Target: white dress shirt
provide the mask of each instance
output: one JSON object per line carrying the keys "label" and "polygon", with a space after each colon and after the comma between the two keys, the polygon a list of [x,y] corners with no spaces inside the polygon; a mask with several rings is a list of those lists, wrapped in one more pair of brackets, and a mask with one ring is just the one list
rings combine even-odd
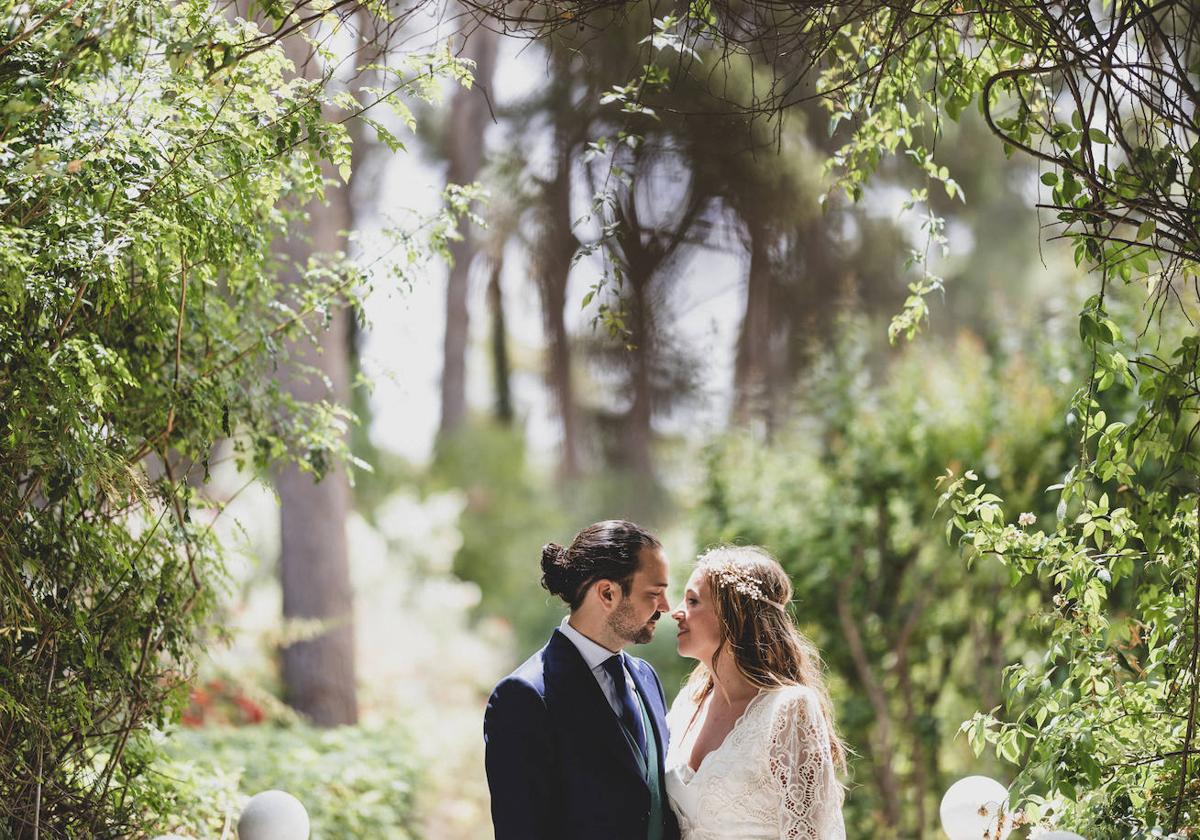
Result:
{"label": "white dress shirt", "polygon": [[[614,653],[581,633],[569,624],[569,617],[564,617],[558,629],[575,645],[601,688],[610,706],[619,719],[622,715],[622,698],[618,695],[617,688],[612,678],[603,667],[603,663],[612,657]],[[624,667],[627,685],[636,693],[636,688],[628,669]]]}

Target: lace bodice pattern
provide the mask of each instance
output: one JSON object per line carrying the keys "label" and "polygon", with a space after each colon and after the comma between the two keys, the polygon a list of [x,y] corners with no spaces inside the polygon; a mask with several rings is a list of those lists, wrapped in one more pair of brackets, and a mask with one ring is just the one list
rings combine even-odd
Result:
{"label": "lace bodice pattern", "polygon": [[843,790],[836,776],[829,743],[828,729],[815,694],[804,685],[765,690],[752,700],[719,747],[708,754],[694,773],[687,763],[707,709],[703,707],[691,722],[696,708],[687,688],[680,692],[668,716],[671,739],[666,760],[666,787],[670,802],[679,820],[683,840],[846,840],[842,812]]}

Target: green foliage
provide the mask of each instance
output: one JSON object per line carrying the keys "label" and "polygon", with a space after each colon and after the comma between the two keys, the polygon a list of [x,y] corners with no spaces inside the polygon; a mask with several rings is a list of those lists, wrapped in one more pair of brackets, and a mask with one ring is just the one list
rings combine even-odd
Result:
{"label": "green foliage", "polygon": [[[323,189],[321,163],[349,163],[346,126],[322,116],[331,106],[321,80],[298,78],[275,37],[200,0],[39,2],[2,6],[0,46],[0,604],[0,837],[127,837],[151,752],[139,734],[176,716],[198,638],[223,582],[221,551],[210,526],[222,508],[198,493],[216,441],[228,438],[233,459],[259,469],[290,459],[319,476],[343,451],[347,411],[330,403],[300,404],[273,379],[291,337],[322,326],[330,307],[351,305],[363,276],[334,254],[289,267],[273,262],[270,245]],[[424,81],[409,79],[401,92],[422,96]],[[285,294],[275,277],[284,270],[296,276]],[[448,59],[421,65],[422,75],[454,64]]]}
{"label": "green foliage", "polygon": [[1095,297],[1081,315],[1081,331],[1095,358],[1092,386],[1077,394],[1073,407],[1082,429],[1084,456],[1063,482],[1056,517],[1040,529],[1025,521],[1012,522],[1010,500],[984,491],[973,472],[948,477],[941,501],[950,513],[949,525],[970,557],[994,557],[1019,581],[1036,581],[1053,596],[1036,617],[1049,642],[1042,659],[1011,666],[1006,672],[1009,721],[982,714],[965,724],[977,751],[988,742],[1021,766],[1018,789],[1033,814],[1049,812],[1093,838],[1157,837],[1200,822],[1200,792],[1180,745],[1194,744],[1196,712],[1200,544],[1197,516],[1196,384],[1200,368],[1200,344],[1192,334],[1179,339],[1175,353],[1167,359],[1111,319]]}
{"label": "green foliage", "polygon": [[[1195,118],[1200,31],[1195,25],[1195,4],[1180,0],[1155,3],[962,2],[740,3],[700,0],[682,18],[656,21],[643,45],[647,61],[628,84],[610,88],[604,98],[621,113],[621,133],[592,147],[597,154],[638,145],[661,120],[684,75],[716,81],[714,95],[736,112],[775,116],[805,97],[806,74],[815,70],[836,141],[830,169],[849,198],[863,200],[869,182],[892,156],[910,157],[930,184],[914,193],[909,207],[926,206],[927,247],[914,253],[909,266],[921,272],[891,329],[892,338],[914,335],[928,314],[926,298],[944,285],[929,265],[929,254],[944,244],[944,224],[932,206],[934,199],[965,200],[961,186],[935,153],[945,148],[944,127],[975,106],[1003,151],[1044,167],[1037,204],[1050,228],[1073,244],[1075,263],[1091,272],[1094,295],[1083,304],[1071,426],[1079,464],[1062,483],[1053,532],[1025,538],[1005,518],[1002,500],[1026,506],[987,469],[988,488],[950,477],[951,532],[961,531],[970,550],[999,555],[1006,565],[976,564],[974,570],[1001,569],[1017,593],[1042,590],[1061,598],[1040,629],[1048,658],[1029,678],[1018,668],[1005,685],[1014,724],[993,730],[999,756],[1022,763],[1017,795],[1033,816],[1100,836],[1159,836],[1196,830],[1200,747],[1200,555],[1193,512],[1200,489],[1195,443],[1200,424],[1195,325],[1200,248],[1195,221],[1200,201],[1200,129]],[[746,98],[730,92],[697,45],[713,45],[727,71],[749,56],[772,76]],[[604,242],[616,235],[617,183],[631,190],[629,171],[616,162],[592,206]],[[618,265],[584,299],[602,304],[598,317],[617,335],[625,331],[622,310],[603,302],[623,283]],[[546,28],[619,13],[610,3],[584,2],[560,17],[540,19]],[[1110,315],[1111,299],[1124,285],[1148,307],[1143,321]],[[985,742],[990,722],[983,716],[968,728],[977,747]],[[1189,322],[1183,329],[1163,325],[1179,313]],[[655,51],[669,53],[669,71],[657,65]],[[1023,511],[1039,520],[1041,503]]]}
{"label": "green foliage", "polygon": [[[1041,4],[1018,9],[1004,2],[981,4],[982,15],[917,15],[875,7],[868,23],[842,31],[825,84],[836,114],[851,118],[868,102],[882,104],[856,120],[852,138],[838,161],[851,192],[877,165],[887,146],[923,150],[937,134],[935,125],[923,141],[912,127],[952,118],[974,101],[1008,153],[1019,151],[1042,164],[1043,205],[1074,246],[1075,263],[1091,268],[1097,293],[1084,303],[1078,330],[1089,369],[1073,402],[1081,458],[1063,484],[1057,519],[1045,532],[1011,524],[1012,500],[985,491],[972,476],[951,477],[943,499],[968,551],[997,556],[1020,586],[1034,580],[1055,594],[1040,622],[1048,652],[1037,666],[1017,665],[1007,671],[1008,724],[980,714],[967,726],[978,749],[987,738],[1001,755],[1023,765],[1017,793],[1031,812],[1097,837],[1148,837],[1195,828],[1200,819],[1196,769],[1200,631],[1200,550],[1197,546],[1197,355],[1194,329],[1195,291],[1179,293],[1195,277],[1200,248],[1196,235],[1198,140],[1192,86],[1175,82],[1197,55],[1194,8],[1171,1],[1147,8],[1120,2],[1098,8]],[[1122,283],[1152,305],[1142,323],[1108,313]],[[879,87],[856,75],[870,64],[879,69]],[[1173,327],[1173,313],[1188,319],[1188,327]]]}
{"label": "green foliage", "polygon": [[[223,52],[249,32],[210,13],[206,4],[137,4],[116,13],[110,3],[92,3],[57,13],[45,2],[11,20],[25,35],[4,42],[3,184],[0,319],[0,473],[3,637],[0,641],[2,826],[15,837],[37,826],[60,837],[124,835],[129,812],[120,784],[136,775],[137,760],[124,749],[132,732],[170,718],[180,674],[190,668],[192,640],[210,608],[222,566],[198,497],[184,476],[196,461],[199,473],[216,438],[239,432],[238,454],[263,465],[305,439],[314,464],[337,416],[328,406],[293,412],[271,383],[269,354],[296,317],[273,302],[277,293],[265,260],[268,242],[285,219],[275,207],[282,197],[319,191],[316,154],[337,148],[339,133],[320,128],[309,85],[284,82],[285,60],[273,49],[218,72]],[[298,307],[327,302],[335,281],[328,277],[304,287]]]}
{"label": "green foliage", "polygon": [[[458,523],[463,541],[454,556],[453,571],[463,579],[478,584],[481,595],[476,616],[498,618],[512,626],[515,654],[520,661],[542,645],[568,609],[558,597],[550,595],[541,585],[540,550],[549,541],[567,544],[577,530],[591,522],[614,517],[632,517],[645,489],[636,478],[616,472],[573,480],[568,486],[538,467],[528,453],[523,430],[477,419],[438,441],[434,463],[419,483],[435,491],[453,487],[464,495],[466,502]],[[660,632],[655,644],[636,651],[671,676],[682,676],[673,636]],[[674,518],[675,510],[659,508],[638,520],[651,529]],[[664,679],[669,693],[673,693],[680,680]]]}
{"label": "green foliage", "polygon": [[473,422],[439,442],[429,481],[434,488],[459,487],[467,499],[460,521],[462,544],[454,558],[453,571],[462,578],[479,584],[481,593],[480,613],[501,616],[514,626],[519,651],[530,651],[541,645],[563,611],[560,602],[539,586],[541,547],[571,527],[560,500],[528,463],[523,431],[489,422]]}
{"label": "green foliage", "polygon": [[1022,618],[1040,600],[1035,586],[1009,587],[1009,577],[994,567],[965,569],[932,521],[936,501],[929,486],[947,463],[983,462],[990,480],[1044,519],[1053,516],[1053,504],[1041,488],[1061,476],[1070,460],[1069,436],[1058,421],[1059,388],[1049,384],[1050,358],[1021,355],[994,362],[972,337],[947,346],[912,346],[874,376],[850,333],[804,385],[805,399],[793,424],[765,445],[747,434],[734,434],[711,449],[704,500],[700,509],[700,543],[745,542],[769,546],[794,579],[796,619],[825,656],[843,735],[853,752],[846,816],[849,835],[878,838],[928,836],[937,831],[937,802],[956,774],[979,769],[955,734],[959,722],[977,708],[1000,703],[999,666],[1025,653],[1034,642]]}
{"label": "green foliage", "polygon": [[422,781],[414,759],[411,739],[403,727],[393,723],[386,726],[359,726],[322,730],[301,725],[283,726],[213,727],[176,731],[164,743],[164,757],[156,765],[155,779],[141,794],[146,837],[172,830],[200,840],[218,840],[236,820],[248,797],[268,789],[285,790],[300,799],[310,816],[313,840],[339,840],[343,838],[393,838],[405,840],[419,836],[414,804]]}
{"label": "green foliage", "polygon": [[[808,4],[771,21],[783,42],[768,59],[777,82],[753,107],[786,107],[794,55],[805,55],[821,73],[818,86],[835,128],[847,124],[830,166],[846,193],[856,201],[888,157],[904,152],[953,199],[962,191],[934,154],[945,126],[974,104],[1004,149],[1043,166],[1039,203],[1056,233],[1072,241],[1076,265],[1090,269],[1096,294],[1085,302],[1080,320],[1082,387],[1072,402],[1080,463],[1063,484],[1060,512],[1052,532],[1025,534],[1002,517],[1002,497],[962,478],[952,478],[945,500],[968,548],[1000,556],[1018,588],[1036,581],[1060,597],[1042,625],[1049,654],[1038,670],[1013,669],[1006,687],[1015,723],[990,729],[1000,756],[1025,762],[1018,795],[1036,811],[1095,836],[1153,836],[1195,829],[1200,730],[1200,590],[1196,528],[1198,397],[1194,321],[1200,247],[1194,218],[1200,202],[1200,133],[1195,118],[1195,73],[1200,52],[1194,5],[1185,2],[1084,4],[987,2],[891,4],[870,1],[852,4]],[[892,327],[893,336],[914,333],[926,311],[923,298],[941,284],[927,269]],[[704,3],[695,13],[698,32],[738,51],[744,34],[721,29],[723,18]],[[1151,313],[1140,322],[1110,316],[1108,307],[1126,285]],[[991,722],[982,716],[969,728],[980,745]],[[1189,321],[1182,330],[1169,325],[1180,314]]]}

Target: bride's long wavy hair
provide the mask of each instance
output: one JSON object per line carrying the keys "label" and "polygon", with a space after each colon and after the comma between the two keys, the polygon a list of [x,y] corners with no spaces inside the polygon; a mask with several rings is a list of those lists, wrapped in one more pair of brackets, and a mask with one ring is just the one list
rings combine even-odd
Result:
{"label": "bride's long wavy hair", "polygon": [[[720,546],[707,550],[696,563],[703,572],[718,620],[720,641],[712,663],[726,653],[732,654],[737,670],[752,684],[762,690],[802,684],[816,693],[829,732],[832,756],[839,771],[846,769],[846,749],[837,732],[829,693],[825,683],[821,658],[815,646],[797,628],[787,608],[794,595],[790,579],[779,563],[764,549],[754,546]],[[693,670],[685,689],[693,692],[697,710],[715,687],[711,671],[702,663]]]}

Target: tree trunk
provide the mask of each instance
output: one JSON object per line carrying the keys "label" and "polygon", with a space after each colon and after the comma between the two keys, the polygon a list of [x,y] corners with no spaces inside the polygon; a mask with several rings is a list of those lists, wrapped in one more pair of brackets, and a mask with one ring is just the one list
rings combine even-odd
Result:
{"label": "tree trunk", "polygon": [[446,436],[456,431],[462,426],[466,416],[466,386],[465,355],[469,335],[468,284],[469,272],[473,251],[465,236],[463,240],[450,244],[451,263],[447,281],[446,308],[446,322],[443,347],[443,366],[441,384],[441,409],[439,435]]}
{"label": "tree trunk", "polygon": [[[484,26],[471,31],[464,44],[463,56],[475,62],[475,83],[471,89],[459,88],[452,99],[445,149],[449,164],[447,175],[447,184],[468,185],[478,180],[483,161],[484,136],[490,112],[484,93],[491,83],[496,60],[497,36]],[[460,224],[462,239],[450,243],[451,263],[447,284],[444,360],[442,377],[440,435],[450,434],[461,427],[466,418],[466,372],[465,359],[469,333],[468,293],[470,272],[478,246],[478,238],[469,221],[464,219]]]}
{"label": "tree trunk", "polygon": [[895,745],[892,718],[885,691],[873,669],[856,619],[850,604],[850,583],[862,573],[861,549],[857,549],[856,567],[853,573],[839,582],[835,604],[842,632],[847,644],[859,680],[875,715],[873,730],[871,765],[881,797],[886,825],[895,831],[899,829],[902,819],[900,786],[893,763]]}
{"label": "tree trunk", "polygon": [[495,407],[494,411],[496,419],[505,426],[511,425],[514,419],[514,413],[511,390],[511,366],[508,348],[508,340],[503,297],[500,281],[503,265],[503,247],[502,246],[489,256],[489,272],[488,301],[492,322],[491,338],[494,388],[495,392]]}
{"label": "tree trunk", "polygon": [[[624,465],[634,473],[650,479],[654,474],[652,449],[653,431],[654,395],[652,391],[651,368],[655,355],[654,343],[657,337],[654,322],[654,312],[649,297],[652,273],[640,273],[636,276],[629,276],[628,284],[632,292],[629,299],[633,344],[627,351],[630,355],[630,381],[632,402],[626,417],[624,451],[622,455]],[[648,481],[643,487],[649,488]]]}
{"label": "tree trunk", "polygon": [[[280,567],[284,621],[316,619],[332,624],[319,636],[284,647],[282,659],[286,701],[321,726],[355,723],[357,719],[355,683],[353,609],[345,521],[350,508],[350,492],[344,467],[337,463],[319,482],[290,464],[276,473],[276,486],[281,502],[281,550]],[[314,365],[332,384],[332,391],[319,379],[293,369],[283,374],[286,387],[301,401],[327,399],[345,405],[349,402],[348,313],[343,308],[334,311],[328,330],[317,333],[317,343],[302,337],[291,346],[297,363]],[[350,217],[346,187],[328,190],[329,207],[312,207],[312,251],[323,252],[345,247],[339,232],[347,227]],[[305,259],[310,248],[293,234],[286,247],[293,259]]]}
{"label": "tree trunk", "polygon": [[[319,727],[357,722],[354,644],[353,605],[345,522],[350,506],[350,490],[344,468],[338,463],[318,482],[292,465],[277,471],[275,483],[281,502],[281,545],[280,568],[284,621],[317,620],[329,626],[315,637],[286,646],[281,653],[285,700]],[[282,374],[283,385],[301,401],[327,399],[346,406],[349,401],[349,313],[341,308],[333,311],[328,330],[316,333],[316,342],[302,337],[290,345],[296,363]],[[314,202],[309,206],[311,243],[304,241],[304,231],[292,230],[282,248],[291,261],[303,266],[310,253],[343,251],[346,244],[342,232],[352,225],[350,191],[327,165],[327,207]],[[319,73],[318,60],[308,61],[307,48],[297,37],[285,40],[285,50],[298,67],[306,67],[308,73]],[[301,372],[298,366],[306,364],[316,367],[332,387],[318,377]]]}
{"label": "tree trunk", "polygon": [[565,478],[576,477],[579,472],[576,407],[573,392],[570,341],[565,322],[566,291],[571,262],[579,243],[573,231],[570,209],[570,184],[572,141],[566,126],[558,125],[555,139],[556,169],[552,180],[545,184],[539,223],[540,228],[535,247],[533,269],[539,293],[546,336],[548,357],[546,369],[547,383],[560,418],[562,435],[561,452],[561,472]]}
{"label": "tree trunk", "polygon": [[[648,238],[641,225],[636,196],[630,195],[620,211],[617,244],[626,275],[625,286],[627,291],[622,302],[627,311],[630,340],[622,350],[627,376],[623,388],[630,398],[630,405],[623,418],[622,438],[618,446],[616,462],[622,468],[647,479],[653,478],[652,423],[656,407],[656,395],[653,390],[652,371],[656,356],[658,335],[652,289],[655,275],[668,255],[653,232]],[[653,481],[645,481],[640,486],[648,491]]]}
{"label": "tree trunk", "polygon": [[770,397],[768,386],[770,375],[770,352],[773,323],[772,312],[772,268],[770,256],[769,226],[748,221],[748,243],[750,247],[750,256],[746,290],[746,307],[739,336],[735,361],[735,383],[734,420],[741,425],[755,419],[763,420],[769,430],[771,426]]}
{"label": "tree trunk", "polygon": [[919,719],[918,696],[913,684],[909,656],[910,645],[920,619],[925,612],[932,589],[931,581],[928,586],[921,587],[915,601],[908,609],[904,623],[892,647],[893,671],[897,676],[903,707],[904,738],[910,743],[909,799],[912,803],[915,820],[912,836],[916,840],[923,838],[927,823],[926,807],[930,783],[928,752],[925,733],[921,729]]}

